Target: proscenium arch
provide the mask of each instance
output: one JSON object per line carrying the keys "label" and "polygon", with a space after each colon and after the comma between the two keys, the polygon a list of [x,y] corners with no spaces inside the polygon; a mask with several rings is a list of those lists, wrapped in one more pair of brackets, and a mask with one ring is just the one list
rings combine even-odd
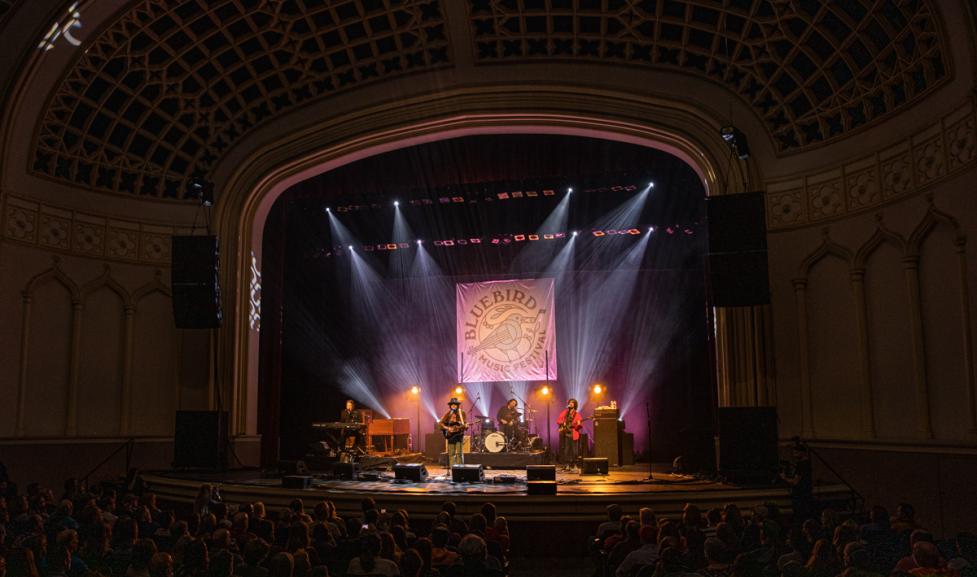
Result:
{"label": "proscenium arch", "polygon": [[[755,162],[734,160],[718,132],[722,122],[684,103],[662,101],[631,95],[562,93],[563,101],[549,101],[536,90],[534,106],[510,111],[511,99],[497,100],[503,92],[489,91],[480,102],[466,102],[468,110],[445,115],[445,108],[453,108],[450,93],[434,109],[435,114],[424,118],[408,102],[392,109],[389,104],[339,119],[327,119],[303,132],[266,145],[243,161],[236,162],[225,181],[217,186],[226,193],[218,199],[215,218],[222,254],[221,284],[232,290],[224,291],[225,326],[219,348],[221,381],[227,390],[232,416],[232,433],[240,435],[256,433],[259,342],[258,333],[250,329],[248,314],[249,274],[252,252],[260,264],[265,222],[271,208],[280,195],[296,183],[368,157],[421,144],[467,136],[499,134],[552,134],[610,140],[654,148],[672,154],[687,163],[701,177],[707,196],[742,191],[748,186],[759,188],[760,179]],[[365,123],[373,129],[358,130]]]}

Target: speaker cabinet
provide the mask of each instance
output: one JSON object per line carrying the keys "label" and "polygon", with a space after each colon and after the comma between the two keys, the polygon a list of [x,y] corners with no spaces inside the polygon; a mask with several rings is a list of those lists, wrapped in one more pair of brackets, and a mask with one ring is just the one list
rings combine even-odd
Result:
{"label": "speaker cabinet", "polygon": [[228,440],[227,413],[215,411],[177,411],[175,425],[173,467],[178,468],[188,468],[218,470],[226,468],[226,452]]}
{"label": "speaker cabinet", "polygon": [[527,493],[530,495],[557,495],[557,483],[554,481],[545,481],[541,480],[539,481],[531,481],[527,482]]}
{"label": "speaker cabinet", "polygon": [[768,483],[776,478],[779,468],[777,410],[772,407],[730,407],[719,409],[719,473],[733,482],[756,483]]}
{"label": "speaker cabinet", "polygon": [[442,432],[425,433],[424,442],[424,456],[429,460],[436,463],[444,446],[444,438]]}
{"label": "speaker cabinet", "polygon": [[335,478],[343,480],[356,480],[358,471],[355,463],[348,463],[338,462],[333,464],[333,474]]}
{"label": "speaker cabinet", "polygon": [[480,464],[465,464],[461,465],[452,465],[452,481],[456,483],[479,483],[484,481],[484,467]]}
{"label": "speaker cabinet", "polygon": [[220,328],[222,322],[221,301],[219,283],[219,259],[218,240],[216,236],[173,236],[171,258],[171,285],[174,320],[177,328],[198,329]]}
{"label": "speaker cabinet", "polygon": [[762,305],[770,303],[764,199],[762,192],[712,196],[706,199],[709,240],[709,250],[707,265],[713,306],[729,307]]}
{"label": "speaker cabinet", "polygon": [[290,475],[282,477],[282,487],[292,489],[307,489],[311,487],[312,476],[303,475]]}
{"label": "speaker cabinet", "polygon": [[526,468],[527,478],[527,482],[538,481],[556,481],[556,465],[527,465]]}
{"label": "speaker cabinet", "polygon": [[403,464],[398,464],[394,466],[395,478],[399,480],[418,482],[426,481],[428,477],[428,472],[424,464],[420,463],[405,463]]}
{"label": "speaker cabinet", "polygon": [[623,424],[616,418],[599,418],[594,420],[594,456],[607,459],[610,465],[615,466],[621,465],[621,439]]}
{"label": "speaker cabinet", "polygon": [[609,470],[609,460],[606,458],[594,457],[596,458],[584,458],[583,461],[582,474],[597,475],[607,475]]}

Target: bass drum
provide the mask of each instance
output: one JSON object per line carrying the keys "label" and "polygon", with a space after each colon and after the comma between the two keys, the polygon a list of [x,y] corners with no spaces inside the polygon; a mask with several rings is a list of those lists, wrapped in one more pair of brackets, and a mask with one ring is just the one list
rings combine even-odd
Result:
{"label": "bass drum", "polygon": [[501,432],[492,432],[484,437],[484,445],[486,450],[491,453],[497,453],[503,451],[506,447],[506,438]]}
{"label": "bass drum", "polygon": [[543,439],[537,435],[530,435],[528,438],[528,444],[529,450],[534,451],[543,451],[544,447]]}

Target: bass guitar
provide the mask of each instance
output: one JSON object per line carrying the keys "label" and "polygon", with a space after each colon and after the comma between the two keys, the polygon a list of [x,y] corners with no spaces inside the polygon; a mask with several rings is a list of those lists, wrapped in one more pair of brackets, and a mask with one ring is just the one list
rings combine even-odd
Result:
{"label": "bass guitar", "polygon": [[595,417],[591,416],[591,417],[582,417],[578,426],[574,426],[571,420],[571,423],[563,422],[559,423],[559,433],[562,435],[571,435],[574,430],[579,430],[579,426],[581,426],[585,422],[593,419]]}

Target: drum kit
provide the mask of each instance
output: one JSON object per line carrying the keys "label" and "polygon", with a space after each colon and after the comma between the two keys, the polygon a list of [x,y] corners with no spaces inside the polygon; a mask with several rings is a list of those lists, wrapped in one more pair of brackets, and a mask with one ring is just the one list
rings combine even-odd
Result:
{"label": "drum kit", "polygon": [[511,434],[507,435],[505,431],[497,429],[495,421],[490,417],[482,415],[476,415],[472,435],[472,451],[479,452],[499,453],[504,452],[526,452],[544,449],[543,440],[539,435],[529,432],[534,429],[534,419],[535,409],[527,408],[525,420],[521,420],[515,426],[510,428]]}

